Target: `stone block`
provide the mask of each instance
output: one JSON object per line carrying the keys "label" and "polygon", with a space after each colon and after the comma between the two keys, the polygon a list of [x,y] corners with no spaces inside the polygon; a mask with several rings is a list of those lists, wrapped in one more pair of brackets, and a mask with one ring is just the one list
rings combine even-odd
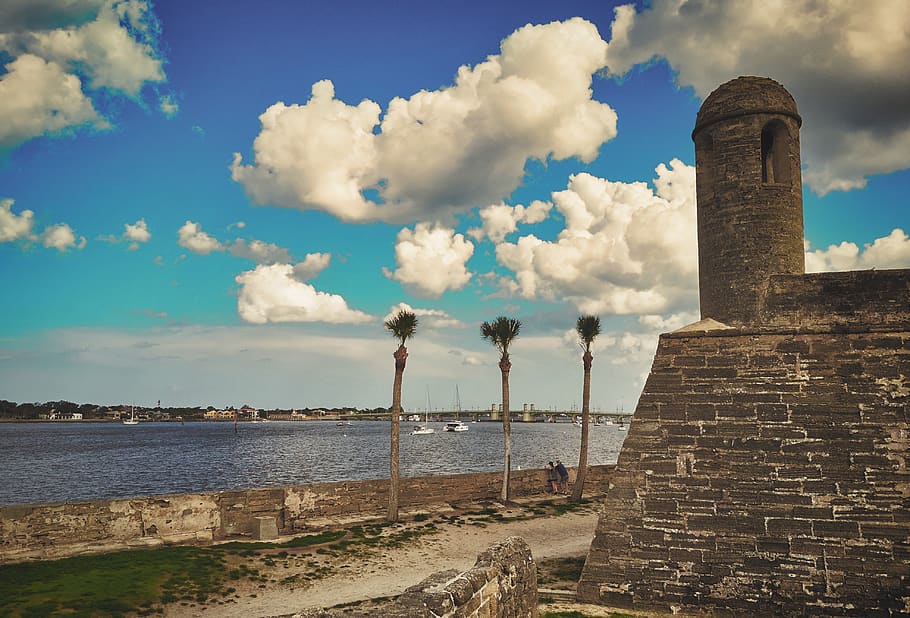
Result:
{"label": "stone block", "polygon": [[273,540],[278,539],[279,534],[276,517],[272,516],[258,516],[253,518],[254,525],[253,538],[259,540]]}

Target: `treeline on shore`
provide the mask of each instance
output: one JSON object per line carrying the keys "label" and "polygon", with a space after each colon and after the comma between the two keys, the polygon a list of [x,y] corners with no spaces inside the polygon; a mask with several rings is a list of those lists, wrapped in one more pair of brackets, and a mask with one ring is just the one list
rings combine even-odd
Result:
{"label": "treeline on shore", "polygon": [[[18,403],[0,399],[0,419],[17,420],[36,420],[47,417],[51,414],[64,415],[81,414],[84,420],[105,420],[119,417],[123,411],[129,412],[131,404],[101,405],[90,403],[77,403],[66,401],[54,401],[39,403]],[[204,420],[206,411],[216,410],[215,406],[199,407],[147,407],[135,406],[136,414],[142,413],[146,416],[157,416],[170,419],[180,418],[185,421],[196,420]],[[267,418],[271,415],[287,415],[295,412],[299,414],[316,415],[320,412],[333,415],[388,414],[388,408],[361,409],[345,407],[343,408],[307,408],[259,410],[260,417]],[[229,406],[228,410],[235,409]]]}

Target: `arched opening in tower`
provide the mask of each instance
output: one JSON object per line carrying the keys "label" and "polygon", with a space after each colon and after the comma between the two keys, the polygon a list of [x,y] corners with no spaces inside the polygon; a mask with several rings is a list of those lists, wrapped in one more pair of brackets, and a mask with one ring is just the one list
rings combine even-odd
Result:
{"label": "arched opening in tower", "polygon": [[781,120],[772,120],[764,126],[761,135],[762,182],[766,184],[790,184],[789,145],[790,137],[786,126]]}

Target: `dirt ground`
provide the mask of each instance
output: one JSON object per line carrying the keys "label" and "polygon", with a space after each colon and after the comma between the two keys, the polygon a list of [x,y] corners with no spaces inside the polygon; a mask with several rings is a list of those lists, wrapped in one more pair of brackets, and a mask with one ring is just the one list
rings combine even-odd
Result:
{"label": "dirt ground", "polygon": [[[572,507],[562,495],[549,500],[514,503],[507,506],[491,503],[441,507],[435,510],[402,514],[401,522],[392,526],[362,522],[324,522],[327,529],[348,531],[341,543],[281,551],[249,552],[238,557],[236,566],[244,576],[236,579],[222,596],[213,596],[203,602],[175,603],[165,607],[165,616],[180,618],[208,616],[247,618],[254,617],[288,616],[307,608],[332,606],[397,595],[436,572],[448,569],[465,570],[473,566],[478,554],[493,544],[510,536],[520,536],[529,544],[536,562],[557,558],[575,557],[576,570],[593,539],[600,502],[596,500],[578,508]],[[572,587],[572,582],[552,578],[546,587]],[[577,609],[574,605],[562,603],[553,606]],[[593,608],[587,615],[597,615],[601,608]]]}

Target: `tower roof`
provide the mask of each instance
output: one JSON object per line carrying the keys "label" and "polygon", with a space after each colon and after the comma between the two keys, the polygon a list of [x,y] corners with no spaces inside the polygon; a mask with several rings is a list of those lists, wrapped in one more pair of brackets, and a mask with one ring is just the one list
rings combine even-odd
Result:
{"label": "tower roof", "polygon": [[786,115],[795,118],[798,124],[802,124],[794,97],[779,83],[769,78],[753,76],[741,76],[719,86],[705,99],[697,115],[693,136],[702,129],[721,120],[734,117],[761,113]]}

